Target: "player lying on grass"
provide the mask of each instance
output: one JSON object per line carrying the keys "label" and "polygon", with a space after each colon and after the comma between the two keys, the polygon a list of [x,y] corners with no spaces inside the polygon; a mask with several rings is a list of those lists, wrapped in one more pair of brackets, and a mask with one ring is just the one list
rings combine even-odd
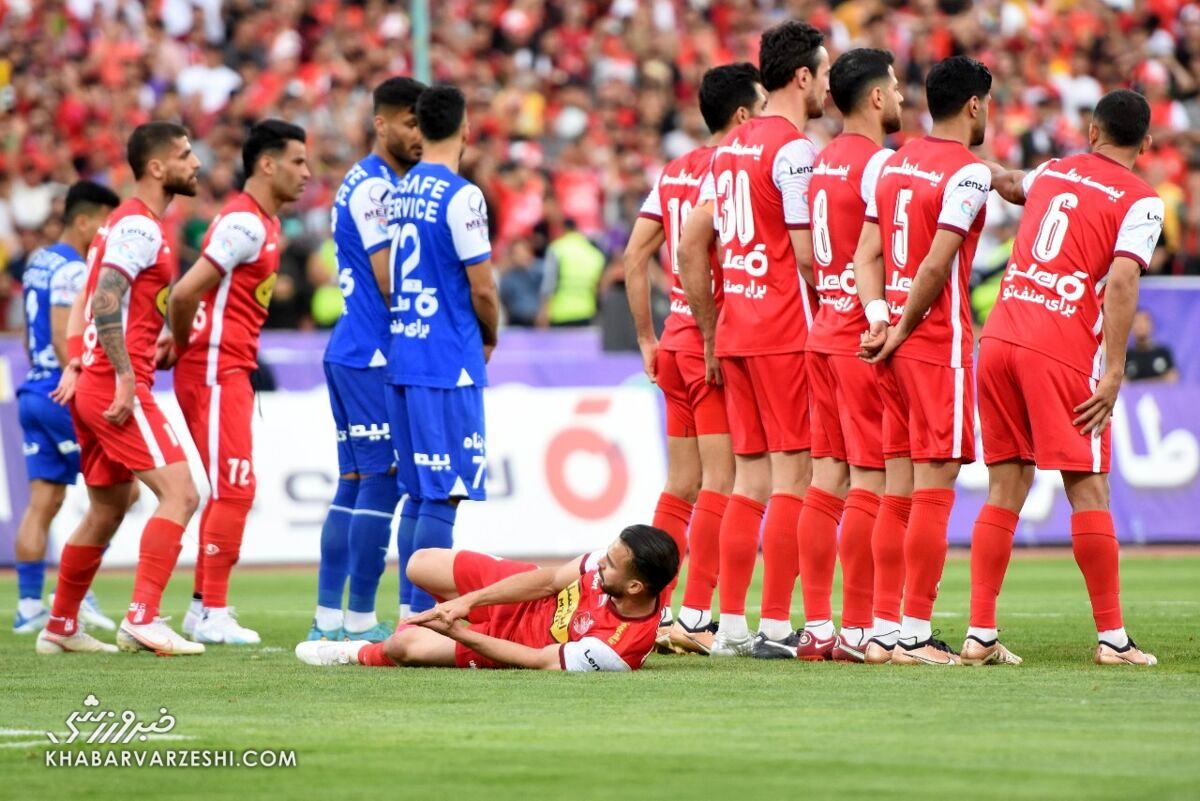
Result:
{"label": "player lying on grass", "polygon": [[598,551],[556,567],[539,568],[529,563],[495,558],[478,552],[426,548],[414,554],[408,565],[408,579],[441,600],[438,605],[401,623],[394,634],[383,643],[308,641],[296,645],[296,656],[308,664],[323,666],[354,664],[377,667],[422,666],[473,668],[522,668],[577,671],[628,671],[640,668],[653,647],[661,608],[660,594],[678,572],[679,552],[675,543],[664,531],[644,524],[626,527],[606,551]]}

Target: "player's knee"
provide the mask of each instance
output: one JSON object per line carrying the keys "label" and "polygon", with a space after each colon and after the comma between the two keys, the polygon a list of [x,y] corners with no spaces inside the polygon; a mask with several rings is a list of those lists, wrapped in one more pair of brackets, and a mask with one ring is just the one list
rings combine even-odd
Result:
{"label": "player's knee", "polygon": [[692,504],[694,504],[701,487],[701,477],[698,475],[693,476],[689,475],[685,477],[677,478],[673,480],[669,477],[665,489],[666,493]]}
{"label": "player's knee", "polygon": [[62,507],[65,497],[66,486],[44,482],[40,482],[31,494],[29,509],[40,520],[48,522],[54,518]]}
{"label": "player's knee", "polygon": [[385,641],[383,651],[385,656],[397,665],[404,665],[409,661],[411,650],[407,641],[406,632],[397,632],[390,637]]}
{"label": "player's knee", "polygon": [[431,569],[434,549],[422,549],[414,552],[410,557],[406,567],[406,575],[408,580],[419,586],[421,578]]}
{"label": "player's knee", "polygon": [[1077,481],[1065,480],[1066,493],[1073,512],[1092,511],[1104,511],[1109,509],[1109,490],[1107,482],[1102,475],[1089,475],[1088,479]]}

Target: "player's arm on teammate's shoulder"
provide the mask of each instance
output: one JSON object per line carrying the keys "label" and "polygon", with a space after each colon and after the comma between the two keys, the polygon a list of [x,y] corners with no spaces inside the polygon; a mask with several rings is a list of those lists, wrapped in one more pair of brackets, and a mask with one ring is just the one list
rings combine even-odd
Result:
{"label": "player's arm on teammate's shoulder", "polygon": [[117,381],[113,400],[110,406],[103,414],[104,418],[115,425],[123,425],[132,414],[136,380],[126,345],[123,318],[123,299],[132,283],[123,271],[107,265],[101,265],[97,283],[91,300],[93,321],[97,332],[97,339],[116,374]]}
{"label": "player's arm on teammate's shoulder", "polygon": [[665,239],[661,216],[656,220],[643,211],[636,220],[625,250],[625,286],[628,301],[635,325],[639,347],[642,353],[644,370],[651,381],[656,381],[656,369],[655,364],[657,343],[651,310],[651,283],[648,272],[650,260],[661,248]]}
{"label": "player's arm on teammate's shoulder", "polygon": [[1115,258],[1109,269],[1103,304],[1103,325],[1105,370],[1090,398],[1075,407],[1076,417],[1073,422],[1083,435],[1102,432],[1109,423],[1124,376],[1127,344],[1139,294],[1138,282],[1142,267],[1128,255]]}
{"label": "player's arm on teammate's shoulder", "polygon": [[862,304],[869,324],[869,329],[863,333],[859,356],[865,358],[873,357],[885,343],[890,320],[890,311],[885,298],[885,285],[881,234],[877,220],[868,217],[863,224],[853,260],[855,280],[859,300]]}
{"label": "player's arm on teammate's shoulder", "polygon": [[[706,376],[709,383],[718,384],[722,382],[715,354],[715,340],[717,312],[713,291],[713,275],[709,255],[716,237],[714,225],[714,202],[705,195],[702,188],[701,203],[690,212],[681,232],[676,257],[680,282],[695,320],[705,342]],[[711,183],[710,176],[704,184],[707,189]]]}
{"label": "player's arm on teammate's shoulder", "polygon": [[172,334],[176,352],[181,353],[187,347],[199,305],[206,293],[219,284],[222,278],[222,270],[205,256],[201,255],[192,266],[171,289],[168,299],[168,324]]}
{"label": "player's arm on teammate's shoulder", "polygon": [[1022,170],[1011,170],[996,162],[984,161],[991,173],[991,181],[992,189],[996,191],[999,196],[1006,201],[1018,205],[1024,205],[1026,197],[1024,183],[1026,176],[1026,172]]}

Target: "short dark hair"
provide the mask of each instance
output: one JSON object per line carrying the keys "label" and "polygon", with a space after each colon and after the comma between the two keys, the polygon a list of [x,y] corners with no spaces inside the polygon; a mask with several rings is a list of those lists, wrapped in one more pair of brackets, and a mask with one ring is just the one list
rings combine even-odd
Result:
{"label": "short dark hair", "polygon": [[148,163],[163,148],[177,139],[189,136],[188,129],[179,124],[167,121],[153,121],[136,126],[127,143],[127,159],[135,179],[140,180],[144,175]]}
{"label": "short dark hair", "polygon": [[1142,95],[1132,90],[1119,89],[1110,92],[1103,96],[1094,108],[1093,117],[1096,124],[1104,131],[1106,138],[1119,147],[1132,147],[1141,143],[1149,129],[1151,112],[1147,101]]}
{"label": "short dark hair", "polygon": [[247,178],[251,176],[260,157],[265,153],[278,153],[286,148],[289,141],[306,142],[306,132],[302,127],[279,119],[268,119],[256,123],[251,129],[243,148],[243,166],[244,174]]}
{"label": "short dark hair", "polygon": [[633,562],[633,572],[646,586],[649,594],[656,596],[678,575],[680,563],[680,552],[675,542],[664,530],[648,525],[639,524],[627,527],[620,533],[620,540],[631,550]]}
{"label": "short dark hair", "polygon": [[109,188],[94,182],[84,180],[73,184],[69,189],[66,196],[64,207],[64,222],[69,225],[81,214],[90,214],[102,208],[114,209],[120,205],[120,198],[114,191]]}
{"label": "short dark hair", "polygon": [[751,110],[758,98],[756,86],[762,81],[758,70],[752,63],[742,62],[712,68],[704,73],[699,90],[699,105],[702,116],[709,131],[714,133],[725,128],[736,113],[737,109],[743,107]]}
{"label": "short dark hair", "polygon": [[459,130],[464,120],[466,108],[465,96],[457,87],[443,84],[428,88],[420,96],[416,105],[416,112],[421,133],[424,138],[432,142],[442,141],[450,138]]}
{"label": "short dark hair", "polygon": [[819,50],[824,44],[824,34],[808,23],[790,20],[767,30],[760,37],[760,70],[764,87],[770,93],[786,86],[799,68],[806,67],[815,74],[819,60]]}
{"label": "short dark hair", "polygon": [[830,92],[835,105],[845,115],[852,113],[877,82],[889,78],[889,69],[894,62],[893,54],[884,50],[869,48],[856,48],[843,53],[834,63],[830,72]]}
{"label": "short dark hair", "polygon": [[984,98],[991,91],[992,75],[986,66],[974,59],[964,56],[953,56],[933,65],[926,78],[926,96],[929,113],[934,121],[946,120],[958,114],[972,97]]}
{"label": "short dark hair", "polygon": [[423,91],[427,88],[425,84],[406,76],[397,76],[386,79],[373,89],[373,111],[377,114],[385,109],[398,110],[415,108],[416,104]]}

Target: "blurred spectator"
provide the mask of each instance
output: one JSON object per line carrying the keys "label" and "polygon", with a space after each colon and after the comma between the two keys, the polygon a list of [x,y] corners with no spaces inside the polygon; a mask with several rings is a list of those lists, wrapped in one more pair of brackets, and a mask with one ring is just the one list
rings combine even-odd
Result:
{"label": "blurred spectator", "polygon": [[1135,314],[1132,325],[1133,346],[1127,351],[1125,374],[1127,381],[1159,381],[1167,383],[1176,383],[1180,378],[1171,349],[1167,346],[1154,341],[1154,321],[1149,311],[1140,308]]}
{"label": "blurred spectator", "polygon": [[509,258],[501,266],[499,280],[499,294],[507,325],[530,327],[536,326],[541,306],[541,290],[544,279],[544,268],[542,262],[535,257],[532,246],[528,240],[521,239],[514,242],[509,251]]}
{"label": "blurred spectator", "polygon": [[188,103],[193,96],[200,95],[200,109],[206,114],[214,114],[226,106],[231,96],[242,85],[242,79],[238,72],[225,65],[223,48],[221,42],[209,42],[205,47],[203,62],[182,69],[176,81],[176,89],[184,102]]}
{"label": "blurred spectator", "polygon": [[544,279],[541,290],[542,305],[537,321],[539,326],[577,326],[590,324],[596,316],[598,291],[607,261],[605,254],[579,230],[573,218],[567,217],[563,234],[549,244],[545,258]]}

